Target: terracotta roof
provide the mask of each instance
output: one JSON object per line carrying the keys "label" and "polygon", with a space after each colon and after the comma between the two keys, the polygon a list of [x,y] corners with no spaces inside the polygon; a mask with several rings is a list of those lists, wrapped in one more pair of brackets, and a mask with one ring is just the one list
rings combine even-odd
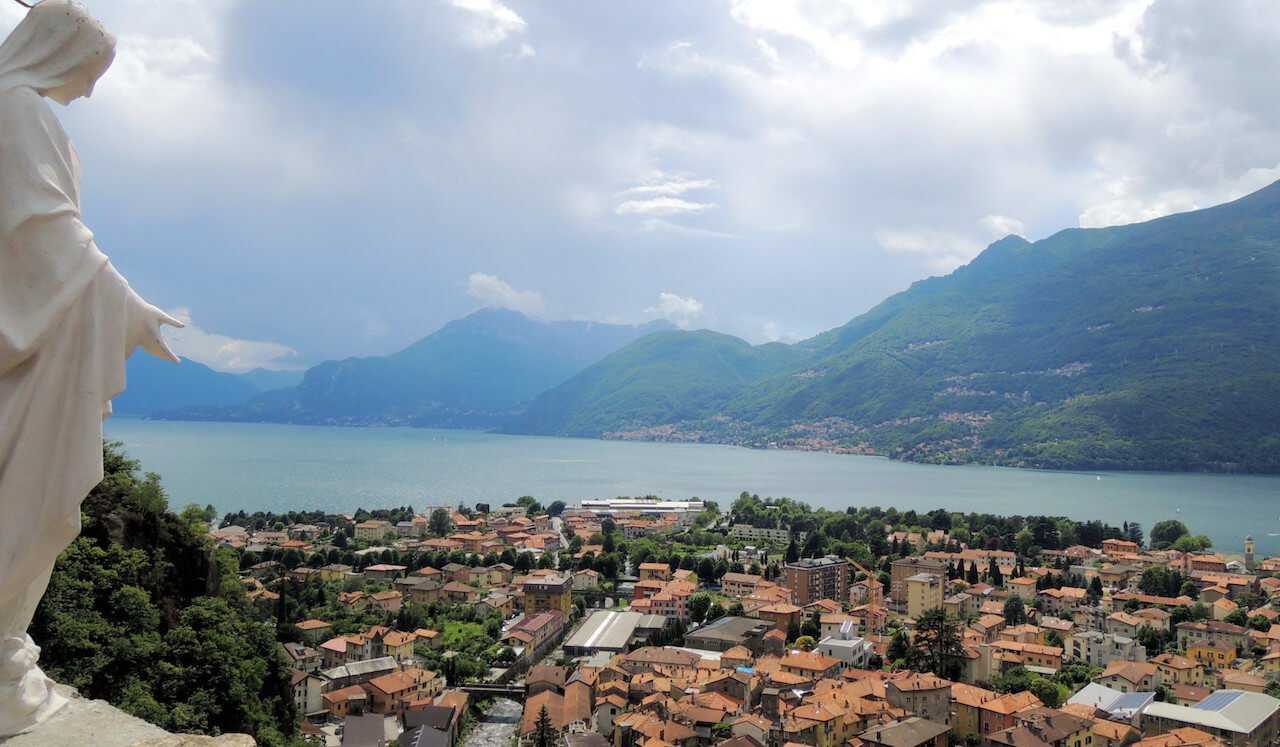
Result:
{"label": "terracotta roof", "polygon": [[549,720],[555,729],[563,729],[566,724],[564,717],[564,697],[552,690],[537,693],[526,700],[520,723],[520,734],[524,735],[533,733],[536,729],[537,721],[543,708],[547,710]]}
{"label": "terracotta roof", "polygon": [[1156,666],[1149,662],[1112,661],[1106,668],[1100,677],[1104,678],[1115,676],[1134,684],[1140,683],[1144,678],[1153,676],[1157,670]]}
{"label": "terracotta roof", "polygon": [[793,652],[782,658],[781,666],[816,672],[822,672],[839,665],[838,660],[816,652]]}
{"label": "terracotta roof", "polygon": [[951,682],[933,674],[921,674],[914,673],[901,677],[890,678],[889,682],[900,691],[909,692],[947,688],[951,687]]}
{"label": "terracotta roof", "polygon": [[1146,738],[1134,743],[1133,747],[1220,747],[1223,743],[1209,733],[1190,727],[1183,727],[1169,732],[1165,734]]}
{"label": "terracotta roof", "polygon": [[993,700],[982,703],[979,707],[983,710],[1004,715],[1016,713],[1041,706],[1042,702],[1036,696],[1029,692],[1020,692],[1003,695]]}
{"label": "terracotta roof", "polygon": [[951,688],[951,698],[956,703],[968,706],[976,706],[995,699],[999,697],[997,693],[977,686],[963,683],[952,683]]}

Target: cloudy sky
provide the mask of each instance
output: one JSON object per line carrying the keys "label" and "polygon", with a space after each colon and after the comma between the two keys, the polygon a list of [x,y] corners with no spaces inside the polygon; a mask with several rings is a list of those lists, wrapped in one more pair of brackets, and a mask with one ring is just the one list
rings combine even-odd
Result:
{"label": "cloudy sky", "polygon": [[[507,306],[535,316],[638,322],[662,316],[688,328],[710,327],[758,341],[799,339],[844,322],[921,277],[948,272],[1008,232],[1039,239],[1063,228],[1129,222],[1228,200],[1280,178],[1280,16],[1271,0],[1205,4],[1189,0],[1030,2],[943,0],[743,0],[600,2],[497,0],[230,2],[226,0],[92,0],[87,4],[121,37],[117,60],[92,97],[60,112],[85,164],[85,215],[100,244],[144,296],[191,321],[177,347],[222,370],[300,366],[332,357],[390,352],[483,305]],[[6,1],[0,13],[6,32],[23,9]]]}

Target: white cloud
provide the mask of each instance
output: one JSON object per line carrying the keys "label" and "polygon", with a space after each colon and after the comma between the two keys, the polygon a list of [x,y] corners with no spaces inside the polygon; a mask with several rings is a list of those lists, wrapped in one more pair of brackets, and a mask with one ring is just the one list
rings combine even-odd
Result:
{"label": "white cloud", "polygon": [[665,291],[660,293],[657,303],[652,307],[646,308],[644,313],[667,319],[682,329],[688,329],[696,318],[702,314],[703,304],[699,301],[691,297],[685,297]]}
{"label": "white cloud", "polygon": [[640,184],[621,191],[620,196],[648,196],[652,195],[663,196],[679,196],[691,191],[713,189],[716,185],[713,179],[695,179],[686,175],[657,172],[655,175],[645,180]]}
{"label": "white cloud", "polygon": [[983,248],[982,244],[968,237],[927,229],[908,229],[904,230],[880,230],[875,233],[876,240],[885,249],[896,254],[913,255],[921,257],[930,270],[941,273],[949,272],[973,259]]}
{"label": "white cloud", "polygon": [[294,370],[302,367],[296,361],[299,352],[289,346],[273,342],[239,339],[207,331],[195,324],[189,309],[180,307],[171,314],[187,326],[180,328],[164,327],[164,334],[170,346],[179,356],[197,361],[219,371],[239,373],[257,368],[264,368],[272,370]]}
{"label": "white cloud", "polygon": [[656,233],[669,233],[689,238],[724,239],[738,239],[743,237],[736,234],[709,229],[682,225],[662,218],[648,218],[641,222],[642,231]]}
{"label": "white cloud", "polygon": [[[471,20],[467,34],[470,41],[477,46],[486,47],[497,45],[514,35],[523,33],[527,26],[525,20],[510,7],[496,0],[450,0],[450,4],[455,8],[467,12]],[[532,56],[533,49],[526,44],[521,47],[522,56]],[[530,51],[528,55],[522,54],[526,48]]]}
{"label": "white cloud", "polygon": [[783,338],[781,327],[777,321],[769,320],[762,325],[761,334],[763,338],[766,342],[777,342]]}
{"label": "white cloud", "polygon": [[542,295],[536,291],[518,291],[499,277],[477,272],[469,275],[467,288],[469,295],[487,305],[516,311],[532,317],[544,316],[545,304]]}
{"label": "white cloud", "polygon": [[1008,216],[992,214],[984,217],[979,223],[987,232],[991,238],[998,239],[1012,234],[1025,237],[1027,231],[1024,223],[1020,220]]}
{"label": "white cloud", "polygon": [[635,215],[666,216],[686,214],[697,214],[716,207],[715,203],[699,203],[675,197],[668,197],[664,196],[647,199],[629,200],[620,203],[615,209],[615,213],[619,215]]}
{"label": "white cloud", "polygon": [[1106,188],[1112,198],[1086,208],[1080,215],[1078,221],[1080,227],[1089,228],[1128,224],[1150,220],[1174,213],[1196,210],[1240,198],[1280,179],[1280,163],[1271,168],[1251,168],[1235,179],[1224,179],[1204,187],[1178,187],[1159,191],[1154,194],[1134,194],[1124,178],[1115,180]]}

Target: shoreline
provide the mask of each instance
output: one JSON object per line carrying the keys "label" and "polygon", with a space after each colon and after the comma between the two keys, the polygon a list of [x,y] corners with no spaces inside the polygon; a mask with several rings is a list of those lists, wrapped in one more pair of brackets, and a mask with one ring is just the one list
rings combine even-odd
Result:
{"label": "shoreline", "polygon": [[471,433],[518,438],[549,438],[611,443],[637,443],[696,446],[715,446],[753,451],[776,451],[794,453],[824,454],[841,457],[871,457],[901,464],[940,467],[982,467],[1030,472],[1093,475],[1097,474],[1168,475],[1218,475],[1280,478],[1280,472],[1253,471],[1244,469],[1213,469],[1205,467],[1180,469],[1165,469],[1149,467],[1131,469],[1090,466],[1027,466],[999,461],[930,461],[896,458],[887,454],[840,448],[806,448],[793,446],[759,445],[712,440],[645,438],[615,438],[558,434],[518,433],[496,429],[386,423],[302,422],[285,422],[269,420],[229,419],[171,418],[117,413],[111,418],[155,422],[267,425],[314,428],[328,428],[381,430],[440,431]]}

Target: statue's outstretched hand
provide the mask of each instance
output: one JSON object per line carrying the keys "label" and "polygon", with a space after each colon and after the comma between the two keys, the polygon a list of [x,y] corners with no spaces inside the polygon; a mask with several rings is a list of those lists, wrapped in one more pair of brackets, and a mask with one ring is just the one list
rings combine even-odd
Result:
{"label": "statue's outstretched hand", "polygon": [[177,363],[181,360],[167,345],[161,332],[161,326],[166,324],[179,328],[185,327],[184,323],[173,317],[156,307],[138,298],[130,315],[130,347],[139,346],[152,355]]}

